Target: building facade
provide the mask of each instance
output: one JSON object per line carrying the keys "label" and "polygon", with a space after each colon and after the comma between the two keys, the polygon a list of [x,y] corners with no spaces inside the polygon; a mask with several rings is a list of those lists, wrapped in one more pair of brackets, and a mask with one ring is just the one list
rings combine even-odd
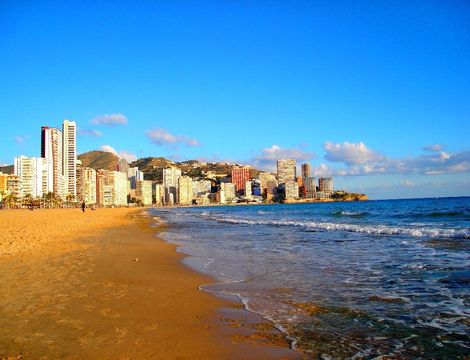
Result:
{"label": "building facade", "polygon": [[165,203],[173,205],[178,203],[178,180],[181,175],[181,170],[174,167],[163,169],[163,185],[165,189]]}
{"label": "building facade", "polygon": [[138,167],[130,167],[132,168],[128,168],[127,175],[128,173],[128,177],[130,184],[130,189],[131,189],[135,190],[136,188],[137,181],[139,181],[144,180],[144,176],[143,172],[138,169]]}
{"label": "building facade", "polygon": [[61,131],[56,128],[50,128],[44,125],[41,129],[41,157],[45,158],[48,176],[46,193],[51,192],[63,199],[65,199],[65,193],[66,193],[64,176],[63,171],[63,136]]}
{"label": "building facade", "polygon": [[309,199],[313,199],[316,198],[316,183],[315,178],[311,177],[307,177],[304,181],[305,193],[305,198]]}
{"label": "building facade", "polygon": [[76,141],[76,125],[75,121],[64,120],[62,133],[63,135],[63,173],[65,180],[65,196],[68,196],[75,200],[77,196],[76,185],[76,164],[77,160]]}
{"label": "building facade", "polygon": [[277,185],[278,187],[278,182],[276,178],[273,174],[265,172],[259,174],[260,187],[260,191],[263,197],[268,200],[271,201],[276,193]]}
{"label": "building facade", "polygon": [[246,181],[245,186],[245,197],[251,197],[252,195],[252,182],[250,181]]}
{"label": "building facade", "polygon": [[147,206],[152,204],[152,181],[150,180],[138,180],[136,186],[136,197],[141,201],[143,205]]}
{"label": "building facade", "polygon": [[81,167],[82,177],[82,197],[83,195],[82,201],[88,205],[97,204],[96,193],[96,181],[97,179],[96,172],[94,169],[87,167]]}
{"label": "building facade", "polygon": [[180,176],[178,179],[178,201],[180,205],[190,205],[192,204],[193,196],[193,187],[192,180],[193,179],[188,176]]}
{"label": "building facade", "polygon": [[21,197],[30,196],[33,198],[40,197],[47,192],[47,168],[45,159],[40,157],[27,157],[23,155],[19,157],[15,157],[14,162],[14,174],[20,178],[21,184],[21,190],[20,195]]}
{"label": "building facade", "polygon": [[296,161],[293,159],[279,159],[281,160],[277,160],[277,176],[279,184],[282,184],[287,182],[288,181],[295,181],[296,177]]}
{"label": "building facade", "polygon": [[302,178],[304,181],[305,183],[305,179],[311,177],[311,165],[308,163],[303,163],[301,166],[301,174]]}
{"label": "building facade", "polygon": [[[109,171],[109,184],[113,186],[113,205],[120,206],[127,205],[127,174],[122,172],[116,171]],[[150,190],[151,192],[151,187]]]}
{"label": "building facade", "polygon": [[232,203],[232,201],[236,196],[236,191],[235,184],[231,183],[221,183],[219,192],[217,194],[217,199],[221,204],[225,204]]}
{"label": "building facade", "polygon": [[334,190],[333,183],[333,178],[319,178],[319,191],[324,193],[325,195],[325,197],[330,197]]}
{"label": "building facade", "polygon": [[165,201],[165,193],[163,185],[159,184],[155,184],[155,202],[157,206],[161,206],[164,205]]}
{"label": "building facade", "polygon": [[299,190],[298,183],[295,181],[288,180],[284,185],[285,194],[284,199],[287,200],[291,200],[298,199],[299,197]]}
{"label": "building facade", "polygon": [[235,183],[236,191],[239,192],[244,192],[245,190],[246,180],[247,182],[250,178],[250,168],[245,166],[246,167],[240,167],[236,166],[238,167],[233,167],[231,171],[231,181],[234,185]]}

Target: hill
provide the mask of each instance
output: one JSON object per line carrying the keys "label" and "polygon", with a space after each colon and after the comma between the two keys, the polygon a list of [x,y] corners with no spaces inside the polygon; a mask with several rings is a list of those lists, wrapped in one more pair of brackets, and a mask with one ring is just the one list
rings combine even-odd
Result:
{"label": "hill", "polygon": [[88,152],[78,155],[78,160],[82,161],[82,166],[88,167],[92,168],[96,170],[101,169],[112,170],[116,170],[117,165],[119,158],[117,155],[107,152],[96,150]]}
{"label": "hill", "polygon": [[[204,178],[207,173],[211,172],[222,176],[225,175],[230,176],[231,170],[235,164],[223,163],[212,163],[200,162],[196,160],[189,160],[181,162],[174,162],[163,157],[145,157],[137,160],[128,165],[131,167],[137,167],[144,173],[145,179],[155,181],[161,183],[163,179],[163,169],[174,166],[182,170],[183,175],[187,175],[193,178]],[[78,159],[81,161],[83,166],[90,167],[96,170],[100,169],[115,170],[120,158],[112,153],[96,150],[78,155]],[[251,177],[257,177],[260,171],[253,168],[250,172]]]}
{"label": "hill", "polygon": [[[181,162],[174,162],[162,157],[148,157],[146,158],[141,158],[129,165],[133,167],[135,166],[144,172],[145,180],[151,180],[159,182],[162,182],[163,174],[163,169],[172,166],[174,166],[182,170],[183,175],[189,176],[193,178],[204,178],[204,175],[210,172],[221,175],[225,174],[225,175],[230,176],[232,168],[235,164],[223,163],[212,163],[200,162],[196,160],[189,160]],[[257,177],[260,171],[256,169],[251,169],[250,174],[253,177]]]}
{"label": "hill", "polygon": [[6,166],[0,167],[0,172],[4,173],[5,174],[13,174],[14,172],[14,165],[10,165]]}

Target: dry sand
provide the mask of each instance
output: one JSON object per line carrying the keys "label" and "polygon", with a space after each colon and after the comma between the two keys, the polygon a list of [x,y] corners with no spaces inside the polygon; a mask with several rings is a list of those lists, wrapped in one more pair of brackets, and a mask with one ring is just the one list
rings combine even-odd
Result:
{"label": "dry sand", "polygon": [[210,282],[209,278],[190,270],[180,263],[182,255],[175,252],[175,247],[156,238],[155,229],[149,226],[150,218],[142,210],[128,209],[100,209],[83,213],[77,209],[60,209],[56,210],[34,210],[0,211],[0,359],[231,359],[265,359],[298,358],[298,354],[287,349],[287,342],[269,324],[240,309],[236,303],[215,297],[197,289],[199,285]]}

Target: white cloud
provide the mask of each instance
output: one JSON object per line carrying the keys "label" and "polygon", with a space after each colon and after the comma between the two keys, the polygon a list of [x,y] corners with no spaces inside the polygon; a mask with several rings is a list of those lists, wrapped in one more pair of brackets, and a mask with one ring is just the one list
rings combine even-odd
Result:
{"label": "white cloud", "polygon": [[261,154],[256,156],[249,161],[254,167],[271,171],[275,169],[276,165],[276,161],[279,159],[294,159],[298,162],[305,162],[313,158],[314,154],[311,152],[304,151],[303,147],[289,148],[284,148],[275,144],[270,147],[262,149]]}
{"label": "white cloud", "polygon": [[121,159],[125,159],[130,163],[137,160],[137,158],[135,154],[125,151],[119,151],[119,152],[111,146],[109,145],[102,145],[100,148],[101,151],[103,151],[111,153],[117,156]]}
{"label": "white cloud", "polygon": [[156,128],[146,132],[146,136],[156,145],[163,146],[168,146],[175,147],[181,144],[189,146],[200,146],[199,140],[185,136],[172,134],[166,130],[161,128]]}
{"label": "white cloud", "polygon": [[137,156],[134,154],[126,151],[122,151],[118,153],[118,155],[119,157],[124,159],[131,163],[137,160]]}
{"label": "white cloud", "polygon": [[414,187],[415,185],[416,184],[412,181],[408,179],[406,179],[401,181],[401,185],[407,187]]}
{"label": "white cloud", "polygon": [[17,144],[21,144],[27,141],[30,137],[30,135],[26,135],[22,136],[15,136],[15,141]]}
{"label": "white cloud", "polygon": [[112,146],[108,145],[102,145],[101,147],[100,145],[100,150],[106,152],[112,153],[116,155],[118,154],[117,152]]}
{"label": "white cloud", "polygon": [[415,174],[434,175],[446,173],[458,173],[470,171],[470,151],[462,151],[454,154],[436,150],[440,147],[433,146],[433,152],[408,158],[390,158],[370,149],[363,143],[357,143],[357,144],[345,142],[341,144],[334,144],[326,142],[324,146],[326,152],[325,159],[334,162],[342,162],[345,166],[341,168],[334,167],[325,169],[321,167],[312,169],[314,174],[323,174],[328,171],[329,175],[344,176],[364,175],[373,174]]}
{"label": "white cloud", "polygon": [[353,165],[362,164],[373,162],[383,159],[383,156],[375,152],[368,148],[363,142],[355,143],[344,142],[342,143],[334,144],[330,142],[325,142],[324,147],[326,152],[325,157],[328,161],[335,162],[343,162],[349,165]]}
{"label": "white cloud", "polygon": [[440,152],[443,148],[444,147],[440,144],[432,144],[423,147],[423,150],[431,152]]}
{"label": "white cloud", "polygon": [[8,164],[3,162],[0,162],[0,167],[4,167],[9,165]]}
{"label": "white cloud", "polygon": [[101,132],[97,130],[89,129],[85,129],[79,128],[78,130],[78,134],[84,136],[88,136],[97,137],[102,136],[102,132]]}
{"label": "white cloud", "polygon": [[123,125],[127,125],[128,121],[127,117],[120,113],[116,113],[118,114],[105,114],[96,116],[90,120],[90,123],[96,125],[105,125],[110,126]]}

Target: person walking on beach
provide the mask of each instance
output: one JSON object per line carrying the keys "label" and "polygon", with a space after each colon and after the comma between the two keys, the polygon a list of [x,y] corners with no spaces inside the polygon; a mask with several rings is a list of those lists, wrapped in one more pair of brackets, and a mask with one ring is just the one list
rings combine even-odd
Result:
{"label": "person walking on beach", "polygon": [[86,208],[85,202],[82,202],[81,207],[82,211],[85,212],[85,206]]}

